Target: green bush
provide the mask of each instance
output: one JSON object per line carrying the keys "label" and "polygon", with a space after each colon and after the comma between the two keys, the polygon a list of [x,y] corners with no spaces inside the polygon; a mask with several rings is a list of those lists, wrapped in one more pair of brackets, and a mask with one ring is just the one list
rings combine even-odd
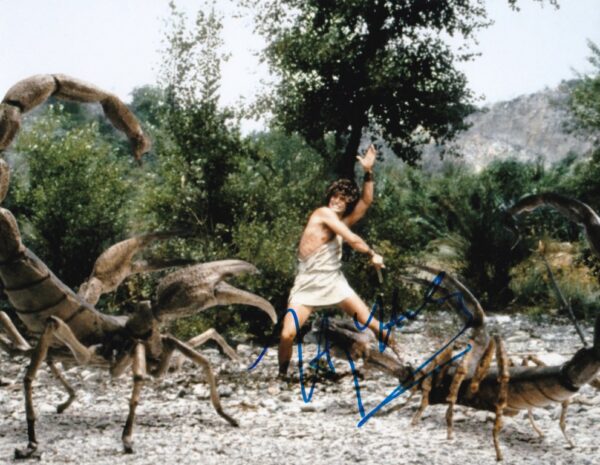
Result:
{"label": "green bush", "polygon": [[77,286],[89,275],[95,260],[104,248],[123,238],[127,221],[127,209],[132,197],[129,175],[132,165],[129,154],[116,149],[100,136],[96,122],[65,130],[69,125],[69,115],[64,113],[61,106],[51,106],[32,126],[21,133],[16,146],[18,163],[14,169],[7,207],[13,211],[22,230],[24,243],[38,254],[58,276],[71,286]]}

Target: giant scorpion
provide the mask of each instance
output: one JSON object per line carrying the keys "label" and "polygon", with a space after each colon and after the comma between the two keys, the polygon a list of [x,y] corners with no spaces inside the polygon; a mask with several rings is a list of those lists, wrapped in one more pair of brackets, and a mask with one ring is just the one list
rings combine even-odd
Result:
{"label": "giant scorpion", "polygon": [[[33,386],[39,367],[45,362],[69,393],[67,401],[57,407],[60,414],[73,401],[74,392],[54,362],[63,360],[109,368],[111,375],[118,376],[130,367],[133,377],[133,386],[128,415],[122,435],[124,450],[131,453],[133,426],[141,389],[148,374],[159,377],[168,370],[172,354],[176,351],[201,366],[205,370],[210,389],[212,403],[217,413],[233,426],[237,426],[237,421],[223,411],[217,390],[215,376],[208,360],[189,345],[161,331],[161,325],[170,319],[190,315],[215,305],[243,304],[257,307],[268,314],[274,323],[277,319],[274,309],[265,299],[229,285],[224,279],[238,274],[258,271],[252,264],[239,260],[227,260],[193,265],[170,273],[159,282],[155,301],[138,303],[137,310],[130,316],[110,316],[94,308],[100,296],[115,289],[128,275],[182,264],[177,261],[154,263],[141,260],[134,261],[134,256],[152,241],[166,238],[171,234],[155,233],[138,236],[113,245],[100,256],[89,279],[81,286],[78,294],[61,282],[36,255],[23,244],[17,222],[10,211],[0,207],[0,280],[10,303],[32,339],[23,336],[5,312],[0,312],[0,326],[7,336],[0,335],[0,347],[9,353],[29,356],[31,360],[24,377],[24,388],[28,443],[26,448],[14,451],[17,458],[25,458],[36,454],[38,443],[35,431],[36,417],[32,398]],[[20,127],[21,115],[53,96],[58,98],[84,102],[99,102],[113,125],[124,132],[131,141],[134,157],[138,160],[150,147],[150,142],[132,112],[115,96],[87,83],[62,75],[37,75],[19,82],[9,90],[0,105],[0,151],[8,147]],[[6,197],[9,183],[9,166],[0,158],[0,203]],[[211,336],[224,343],[212,331],[192,340],[196,346]]]}
{"label": "giant scorpion", "polygon": [[[596,376],[600,369],[600,314],[595,321],[593,346],[579,349],[570,359],[561,365],[547,367],[535,356],[526,357],[519,366],[509,359],[502,339],[498,336],[491,337],[486,328],[484,311],[479,301],[458,279],[433,267],[418,265],[415,272],[400,279],[422,285],[433,291],[431,298],[439,298],[456,309],[469,329],[469,349],[463,357],[453,360],[454,347],[450,345],[436,355],[433,361],[433,368],[426,372],[414,372],[407,377],[408,366],[375,348],[375,337],[354,327],[332,320],[326,328],[326,340],[354,358],[362,358],[366,364],[398,377],[401,385],[410,386],[412,393],[421,393],[420,404],[412,420],[413,425],[418,423],[425,409],[432,404],[448,404],[446,415],[448,439],[453,436],[453,412],[456,404],[494,413],[493,439],[497,460],[503,460],[499,439],[503,416],[513,416],[525,409],[533,428],[541,437],[542,433],[533,421],[532,409],[560,402],[562,408],[559,422],[562,433],[569,444],[574,446],[566,432],[566,412],[571,399],[587,382],[597,384]],[[550,205],[569,218],[584,226],[586,236],[595,255],[600,257],[600,217],[587,205],[582,202],[553,193],[527,196],[507,211],[512,217],[545,205]],[[491,366],[495,354],[497,365]],[[441,281],[439,285],[431,287],[435,281]],[[427,274],[427,279],[422,277],[423,272]],[[429,279],[438,276],[444,279]],[[527,366],[531,361],[536,366]]]}

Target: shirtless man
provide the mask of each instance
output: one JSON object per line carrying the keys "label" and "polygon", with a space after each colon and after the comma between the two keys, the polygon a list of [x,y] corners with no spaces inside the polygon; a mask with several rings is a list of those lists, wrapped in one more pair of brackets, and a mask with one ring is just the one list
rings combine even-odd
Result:
{"label": "shirtless man", "polygon": [[[372,171],[376,156],[376,149],[371,144],[363,157],[357,157],[365,173],[361,199],[355,182],[345,179],[334,182],[327,191],[327,206],[316,209],[311,215],[301,237],[298,254],[299,263],[297,276],[288,301],[288,309],[293,309],[297,315],[299,327],[303,325],[316,307],[324,307],[337,306],[350,316],[355,317],[362,325],[366,324],[371,311],[364,302],[350,287],[341,271],[341,241],[346,241],[352,248],[369,256],[371,264],[378,269],[384,268],[383,257],[372,250],[363,239],[351,231],[350,227],[364,216],[373,200],[374,186]],[[279,348],[279,372],[282,377],[286,376],[292,354],[293,341],[296,334],[296,325],[292,313],[288,311],[284,317]],[[368,327],[379,337],[379,321],[372,317]]]}

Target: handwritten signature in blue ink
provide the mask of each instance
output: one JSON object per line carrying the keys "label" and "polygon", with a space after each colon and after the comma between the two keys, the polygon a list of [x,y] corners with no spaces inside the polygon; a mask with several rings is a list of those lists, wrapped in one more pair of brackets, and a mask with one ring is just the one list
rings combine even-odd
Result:
{"label": "handwritten signature in blue ink", "polygon": [[[440,371],[443,367],[466,355],[473,348],[470,344],[464,349],[445,362],[434,367],[426,373],[425,368],[433,362],[437,356],[455,341],[471,326],[473,315],[467,308],[461,292],[450,293],[440,298],[432,298],[445,277],[445,273],[441,272],[432,281],[425,291],[421,305],[415,310],[407,310],[398,315],[397,306],[397,291],[394,292],[391,319],[384,323],[384,311],[382,297],[378,296],[366,322],[361,325],[354,316],[354,324],[359,331],[365,331],[377,312],[379,317],[379,327],[378,331],[379,351],[383,353],[388,344],[389,338],[394,327],[400,329],[406,324],[406,320],[415,320],[427,304],[441,305],[454,298],[458,307],[465,317],[465,323],[461,330],[442,347],[420,365],[378,404],[366,413],[362,400],[359,381],[354,362],[348,350],[345,351],[348,362],[352,373],[359,413],[361,418],[356,426],[361,427],[381,409],[403,394],[429,377]],[[330,354],[330,344],[327,334],[328,319],[324,317],[321,322],[320,335],[317,342],[317,355],[308,363],[317,372],[323,369],[318,363],[324,356],[329,370],[336,373]],[[298,340],[298,360],[301,394],[304,402],[309,403],[312,399],[316,383],[315,376],[307,394],[304,378],[302,343]],[[258,365],[268,350],[268,344],[255,361],[247,370],[251,371]],[[286,313],[291,313],[298,334],[300,328],[298,318],[294,309],[290,308]],[[321,341],[324,334],[325,341],[323,350]]]}

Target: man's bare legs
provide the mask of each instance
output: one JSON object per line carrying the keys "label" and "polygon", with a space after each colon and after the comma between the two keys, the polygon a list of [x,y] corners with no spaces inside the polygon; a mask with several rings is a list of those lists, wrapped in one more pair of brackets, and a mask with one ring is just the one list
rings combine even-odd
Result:
{"label": "man's bare legs", "polygon": [[[280,376],[285,376],[288,370],[293,350],[293,343],[297,333],[295,321],[291,312],[287,312],[284,318],[281,334],[278,354],[279,358],[279,372]],[[355,294],[341,301],[337,306],[353,319],[356,314],[357,321],[363,326],[367,325],[371,311],[364,302],[358,295]],[[298,319],[298,327],[301,328],[307,320],[314,309],[313,307],[297,304],[291,304],[287,307],[294,309]],[[384,331],[380,336],[380,323],[378,319],[373,316],[368,323],[368,327],[375,335],[378,340],[384,339],[388,331]],[[393,335],[390,335],[387,344],[400,359],[400,355]]]}
{"label": "man's bare legs", "polygon": [[[371,311],[360,297],[356,294],[355,294],[343,300],[338,306],[348,315],[352,318],[356,317],[357,320],[363,327],[367,325]],[[374,315],[368,323],[368,327],[374,334],[379,341],[385,342],[385,337],[388,331],[384,329],[380,332],[380,323]],[[400,359],[400,356],[393,334],[390,334],[387,344]]]}
{"label": "man's bare legs", "polygon": [[[285,376],[287,373],[293,350],[293,345],[294,339],[297,333],[296,324],[293,315],[288,311],[284,317],[280,340],[278,355],[279,365],[279,376]],[[313,307],[311,307],[299,304],[291,304],[287,307],[294,310],[298,319],[298,329],[302,327],[309,317],[313,310]]]}

